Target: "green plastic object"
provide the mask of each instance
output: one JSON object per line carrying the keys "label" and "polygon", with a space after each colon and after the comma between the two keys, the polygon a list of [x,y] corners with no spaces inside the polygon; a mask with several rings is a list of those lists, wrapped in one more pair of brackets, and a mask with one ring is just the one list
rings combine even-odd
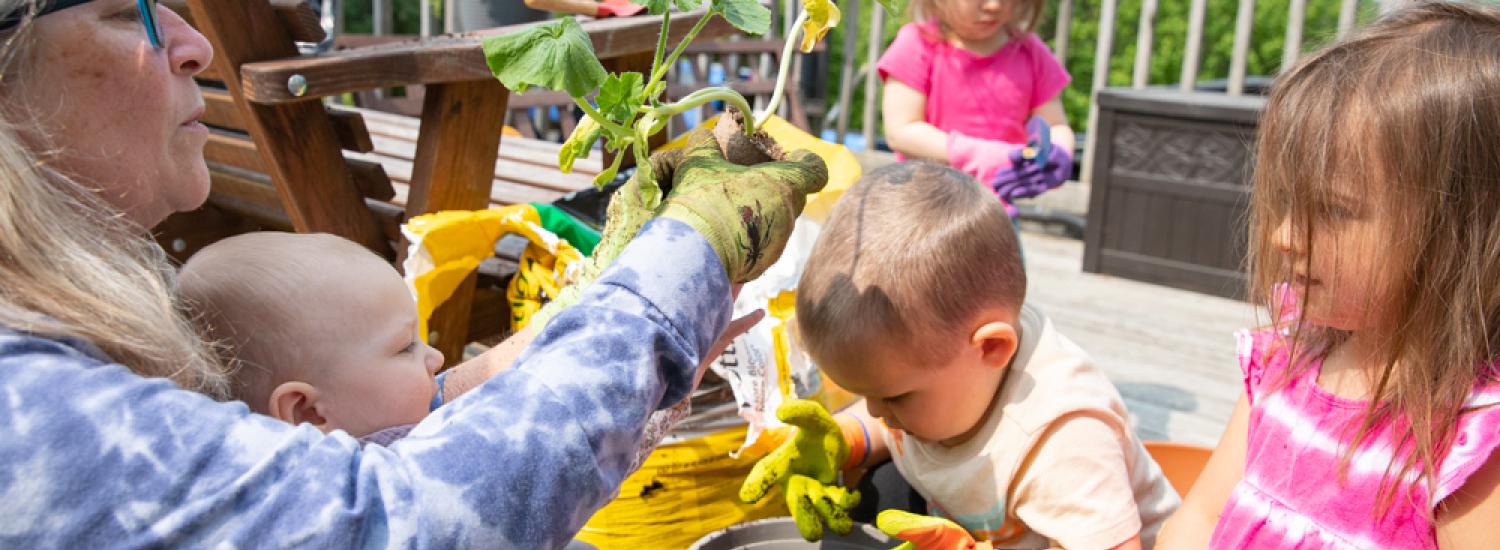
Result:
{"label": "green plastic object", "polygon": [[590,256],[600,240],[600,233],[582,222],[574,218],[559,208],[546,204],[531,203],[531,206],[537,210],[543,228],[557,235],[578,249],[585,257]]}

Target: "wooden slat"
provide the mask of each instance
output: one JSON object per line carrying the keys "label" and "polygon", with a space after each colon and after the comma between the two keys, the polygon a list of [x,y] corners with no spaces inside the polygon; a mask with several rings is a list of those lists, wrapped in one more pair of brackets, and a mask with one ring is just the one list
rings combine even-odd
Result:
{"label": "wooden slat", "polygon": [[[255,146],[248,138],[217,131],[211,133],[205,146],[204,155],[208,160],[246,170],[257,172],[267,172],[264,160]],[[357,159],[345,159],[348,166],[348,172],[361,196],[378,200],[388,200],[395,195],[389,179],[380,163]]]}
{"label": "wooden slat", "polygon": [[[243,66],[239,71],[247,99],[255,103],[275,104],[377,88],[494,79],[482,51],[483,36],[517,31],[525,26],[515,25],[460,35],[440,37],[422,41],[339,51],[293,59],[268,60]],[[592,20],[581,24],[590,37],[596,55],[602,59],[655,50],[660,22],[654,18],[627,17]],[[681,40],[693,25],[701,10],[672,17],[669,41]],[[713,17],[697,38],[704,40],[733,33],[734,29],[722,17]],[[293,96],[285,86],[292,75],[304,75],[309,86],[303,96]]]}
{"label": "wooden slat", "polygon": [[876,130],[875,113],[879,106],[879,96],[877,86],[877,72],[874,68],[875,60],[879,59],[883,40],[884,18],[884,8],[878,3],[873,3],[872,8],[871,25],[867,45],[867,63],[869,64],[864,85],[863,137],[866,150],[875,150],[875,134]]}
{"label": "wooden slat", "polygon": [[1154,21],[1157,9],[1157,0],[1143,0],[1141,12],[1138,21],[1137,48],[1134,69],[1132,79],[1132,87],[1136,89],[1144,89],[1149,83],[1151,59],[1154,36]]}
{"label": "wooden slat", "polygon": [[[785,45],[785,40],[780,38],[760,38],[762,39],[694,41],[684,50],[685,54],[712,54],[716,55],[731,54],[746,54],[765,53],[779,56]],[[814,52],[826,51],[826,43],[819,41],[814,48]]]}
{"label": "wooden slat", "polygon": [[1061,0],[1058,8],[1053,50],[1056,57],[1062,64],[1066,65],[1068,51],[1070,44],[1070,36],[1073,8],[1073,0]]}
{"label": "wooden slat", "polygon": [[[414,146],[411,155],[394,154],[405,149],[390,149],[382,152],[382,138],[389,138],[389,141],[415,143],[419,122],[415,119],[366,109],[340,106],[335,110],[346,110],[359,113],[368,126],[372,138],[376,143],[376,153],[384,154],[389,153],[408,160],[414,156]],[[541,140],[510,137],[506,139],[499,152],[499,166],[503,166],[507,161],[555,168],[560,150],[560,144]],[[603,169],[601,156],[596,149],[588,157],[575,160],[573,174],[587,175],[589,179]],[[560,175],[559,186],[568,187],[568,175]],[[503,177],[509,172],[497,166],[496,175]],[[556,171],[551,177],[558,178]]]}
{"label": "wooden slat", "polygon": [[[318,11],[305,0],[268,0],[275,14],[295,42],[321,42],[327,36],[320,23]],[[194,27],[198,27],[194,20],[185,0],[163,0],[158,3],[173,9]]]}
{"label": "wooden slat", "polygon": [[1238,96],[1243,94],[1247,65],[1248,52],[1252,29],[1254,12],[1254,0],[1240,0],[1236,20],[1236,27],[1231,58],[1230,72],[1228,78],[1227,93],[1232,96]]}
{"label": "wooden slat", "polygon": [[1358,0],[1342,0],[1341,2],[1336,37],[1341,39],[1351,31],[1356,21],[1356,13],[1358,5]]}
{"label": "wooden slat", "polygon": [[1117,0],[1102,0],[1101,14],[1098,23],[1098,36],[1095,53],[1093,79],[1091,84],[1088,121],[1087,128],[1092,129],[1086,133],[1084,158],[1081,164],[1080,178],[1087,184],[1091,180],[1093,171],[1091,167],[1095,159],[1098,132],[1091,130],[1096,127],[1098,115],[1097,93],[1108,84],[1108,63],[1112,52]]}
{"label": "wooden slat", "polygon": [[220,128],[243,131],[246,127],[244,116],[239,107],[234,103],[232,95],[228,91],[202,87],[200,87],[204,101],[205,112],[200,120],[208,125]]}
{"label": "wooden slat", "polygon": [[[205,112],[201,120],[206,124],[219,128],[246,131],[246,123],[242,112],[227,90],[208,88],[201,88],[205,105]],[[367,129],[361,116],[357,113],[346,111],[329,111],[329,116],[334,127],[334,131],[341,147],[345,150],[366,153],[373,149]]]}
{"label": "wooden slat", "polygon": [[1192,0],[1190,11],[1184,58],[1182,64],[1182,74],[1180,84],[1180,90],[1184,93],[1190,93],[1194,91],[1200,66],[1201,49],[1203,38],[1203,31],[1207,0]]}
{"label": "wooden slat", "polygon": [[1306,0],[1291,0],[1286,33],[1286,37],[1283,49],[1283,57],[1281,71],[1286,72],[1299,58],[1301,53],[1302,39],[1306,8]]}
{"label": "wooden slat", "polygon": [[[263,174],[211,163],[210,168],[212,187],[209,200],[211,204],[248,219],[268,229],[290,231],[295,229],[290,218],[282,207],[277,191],[268,177]],[[392,242],[399,238],[399,226],[404,220],[405,214],[399,207],[384,201],[368,200],[365,205],[380,226],[382,235]]]}
{"label": "wooden slat", "polygon": [[[408,216],[445,210],[474,210],[487,208],[509,92],[492,78],[476,81],[433,84],[427,86],[413,169],[411,189],[406,208]],[[428,343],[443,353],[447,364],[461,362],[469,330],[469,307],[472,301],[475,277],[472,273],[433,314],[428,323]]]}
{"label": "wooden slat", "polygon": [[[328,232],[349,238],[388,258],[394,258],[394,254],[351,179],[331,122],[320,102],[310,101],[273,105],[246,104],[239,80],[231,79],[226,82],[237,103],[248,108],[246,119],[257,148],[268,162],[268,171],[297,230],[307,232]],[[187,0],[200,29],[216,48],[216,62],[223,73],[236,74],[243,64],[271,59],[280,59],[298,56],[296,48],[269,5],[262,2],[224,2],[217,0]]]}

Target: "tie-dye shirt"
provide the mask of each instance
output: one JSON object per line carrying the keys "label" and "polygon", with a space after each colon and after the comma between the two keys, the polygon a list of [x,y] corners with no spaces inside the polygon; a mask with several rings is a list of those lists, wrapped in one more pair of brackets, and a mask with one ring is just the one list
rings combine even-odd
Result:
{"label": "tie-dye shirt", "polygon": [[1344,548],[1357,549],[1436,548],[1435,531],[1429,515],[1489,459],[1500,438],[1500,385],[1477,385],[1468,399],[1466,412],[1460,416],[1456,438],[1439,466],[1435,495],[1429,495],[1426,483],[1407,483],[1384,516],[1374,517],[1381,482],[1391,461],[1397,436],[1389,425],[1378,425],[1350,458],[1346,482],[1340,483],[1339,463],[1365,411],[1367,402],[1337,397],[1318,387],[1317,378],[1321,361],[1279,388],[1275,384],[1290,365],[1284,337],[1279,331],[1240,332],[1238,356],[1245,375],[1246,392],[1251,406],[1243,478],[1233,489],[1211,539],[1210,548]]}
{"label": "tie-dye shirt", "polygon": [[672,220],[652,221],[577,304],[553,318],[512,368],[435,411],[391,446],[363,446],[341,431],[326,435],[309,425],[293,426],[249,412],[242,403],[218,403],[164,380],[142,378],[111,362],[88,343],[38,337],[0,328],[0,487],[0,548],[96,547],[435,548],[549,548],[564,545],[594,510],[606,504],[628,471],[649,413],[688,394],[699,358],[728,323],[731,306],[729,286],[717,255],[693,229]]}

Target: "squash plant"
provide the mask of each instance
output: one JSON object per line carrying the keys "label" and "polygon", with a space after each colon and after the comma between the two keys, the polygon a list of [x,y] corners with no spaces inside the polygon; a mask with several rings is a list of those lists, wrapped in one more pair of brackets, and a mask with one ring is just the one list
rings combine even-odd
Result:
{"label": "squash plant", "polygon": [[[596,58],[589,38],[573,17],[563,18],[519,32],[485,38],[483,48],[492,72],[510,90],[520,93],[533,86],[566,92],[586,115],[564,143],[559,155],[559,168],[569,172],[575,159],[586,155],[601,138],[609,152],[629,151],[634,155],[638,172],[643,170],[642,201],[649,209],[660,202],[660,190],[650,176],[648,138],[663,130],[670,117],[713,101],[722,101],[743,113],[745,133],[751,136],[780,105],[797,32],[801,31],[800,51],[807,52],[840,20],[840,9],[829,0],[802,0],[804,7],[793,25],[793,35],[788,37],[778,70],[775,91],[764,112],[754,115],[746,98],[728,87],[706,87],[670,104],[663,101],[666,74],[694,38],[713,17],[722,17],[735,28],[750,34],[763,35],[770,27],[770,11],[755,0],[707,0],[709,9],[701,15],[679,44],[668,53],[667,40],[673,8],[692,11],[706,0],[645,0],[648,12],[663,19],[649,75],[636,72],[608,73]],[[613,162],[595,178],[596,186],[614,179],[624,154],[617,154]],[[586,98],[594,95],[592,105]]]}

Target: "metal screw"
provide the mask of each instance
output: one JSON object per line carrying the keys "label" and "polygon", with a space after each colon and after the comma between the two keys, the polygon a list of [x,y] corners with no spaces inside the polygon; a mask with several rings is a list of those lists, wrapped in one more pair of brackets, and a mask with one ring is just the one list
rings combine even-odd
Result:
{"label": "metal screw", "polygon": [[308,86],[306,76],[299,74],[294,74],[289,79],[287,85],[288,90],[293,96],[300,97],[306,93]]}

